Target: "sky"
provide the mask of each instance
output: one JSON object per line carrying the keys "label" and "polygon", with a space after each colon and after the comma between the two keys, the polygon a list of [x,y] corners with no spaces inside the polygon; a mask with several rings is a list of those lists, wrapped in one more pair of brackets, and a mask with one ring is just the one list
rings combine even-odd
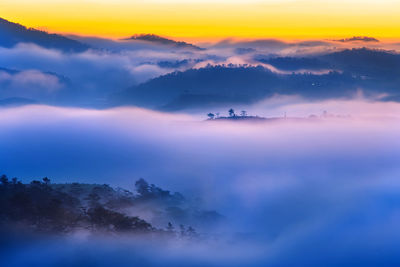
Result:
{"label": "sky", "polygon": [[286,39],[351,37],[355,35],[372,36],[379,38],[398,39],[400,34],[399,0],[217,0],[94,0],[0,0],[0,17],[32,27],[38,28],[52,32],[68,33],[118,38],[138,33],[152,33],[166,36],[193,39],[212,39],[233,37],[244,38],[268,38],[272,37]]}

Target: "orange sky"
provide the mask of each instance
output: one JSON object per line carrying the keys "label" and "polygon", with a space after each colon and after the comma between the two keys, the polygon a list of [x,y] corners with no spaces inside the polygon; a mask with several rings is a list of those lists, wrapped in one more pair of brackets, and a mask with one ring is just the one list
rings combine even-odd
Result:
{"label": "orange sky", "polygon": [[224,38],[228,37],[251,38],[324,38],[349,37],[356,35],[373,36],[379,38],[400,38],[400,0],[266,0],[111,0],[0,0],[0,17],[29,26],[56,32],[115,37],[129,36],[135,33],[153,33],[166,36],[185,38],[191,39],[196,38]]}

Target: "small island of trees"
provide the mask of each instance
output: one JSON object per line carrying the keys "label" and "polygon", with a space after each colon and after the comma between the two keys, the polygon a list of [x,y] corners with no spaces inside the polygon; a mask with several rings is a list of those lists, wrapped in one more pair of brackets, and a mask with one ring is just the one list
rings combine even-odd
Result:
{"label": "small island of trees", "polygon": [[252,116],[247,114],[249,113],[245,110],[241,110],[238,115],[233,108],[230,108],[228,111],[228,116],[220,116],[220,114],[219,112],[215,113],[209,113],[207,114],[208,120],[266,120],[266,118],[257,116]]}
{"label": "small island of trees", "polygon": [[219,112],[213,113],[211,112],[207,114],[207,121],[227,120],[232,121],[276,121],[284,120],[293,121],[315,120],[318,119],[347,118],[351,118],[351,115],[337,115],[329,113],[326,110],[322,111],[322,114],[318,116],[319,115],[312,114],[307,117],[287,117],[286,112],[284,113],[282,117],[267,117],[269,118],[264,117],[249,115],[246,110],[241,110],[238,115],[232,107],[227,111],[228,115],[226,116],[221,116]]}

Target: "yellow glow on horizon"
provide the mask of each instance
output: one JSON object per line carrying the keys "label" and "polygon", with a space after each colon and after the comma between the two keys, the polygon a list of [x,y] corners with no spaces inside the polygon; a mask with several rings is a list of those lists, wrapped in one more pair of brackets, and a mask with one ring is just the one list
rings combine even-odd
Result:
{"label": "yellow glow on horizon", "polygon": [[166,36],[186,38],[224,38],[229,37],[252,38],[328,38],[347,37],[357,35],[373,36],[379,38],[400,38],[400,0],[257,0],[219,0],[215,1],[207,0],[111,0],[0,0],[0,17],[31,27],[45,29],[51,32],[58,32],[101,36],[117,38],[128,36],[137,33],[153,33]]}

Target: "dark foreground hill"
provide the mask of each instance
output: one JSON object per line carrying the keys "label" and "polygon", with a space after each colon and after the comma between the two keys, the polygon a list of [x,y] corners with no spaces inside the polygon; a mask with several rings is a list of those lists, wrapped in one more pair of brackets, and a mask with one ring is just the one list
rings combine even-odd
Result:
{"label": "dark foreground hill", "polygon": [[[149,234],[174,237],[187,237],[192,238],[197,236],[195,229],[186,224],[197,225],[207,224],[209,226],[222,220],[222,216],[214,211],[205,211],[196,206],[191,205],[180,193],[171,193],[154,185],[150,185],[143,179],[138,180],[135,184],[136,189],[135,193],[122,189],[115,189],[107,185],[85,184],[74,183],[70,184],[51,184],[49,179],[44,177],[42,181],[35,180],[28,184],[23,184],[15,178],[9,180],[4,174],[0,179],[0,228],[7,229],[19,228],[33,232],[64,234],[85,230],[91,233],[99,232],[104,233],[112,233]],[[141,214],[150,214],[153,213],[151,222],[141,218]],[[176,229],[173,225],[179,225]]]}

